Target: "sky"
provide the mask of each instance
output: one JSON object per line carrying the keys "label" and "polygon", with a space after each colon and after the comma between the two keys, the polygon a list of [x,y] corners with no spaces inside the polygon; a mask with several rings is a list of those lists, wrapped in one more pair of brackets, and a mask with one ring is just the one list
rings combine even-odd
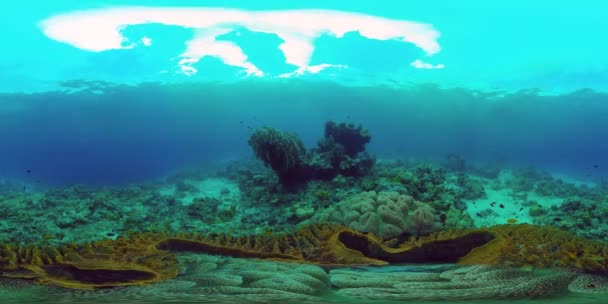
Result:
{"label": "sky", "polygon": [[122,83],[189,81],[194,80],[232,81],[251,78],[269,80],[292,78],[332,79],[339,82],[365,85],[435,83],[445,86],[500,90],[540,88],[544,91],[560,93],[586,88],[605,91],[608,81],[608,42],[603,37],[608,21],[604,14],[608,9],[608,2],[590,0],[568,1],[467,1],[434,0],[424,1],[363,0],[357,1],[324,0],[290,1],[207,1],[63,0],[45,1],[23,0],[4,4],[0,17],[3,43],[0,52],[0,92],[22,92],[54,90],[61,81],[79,79],[108,81]]}

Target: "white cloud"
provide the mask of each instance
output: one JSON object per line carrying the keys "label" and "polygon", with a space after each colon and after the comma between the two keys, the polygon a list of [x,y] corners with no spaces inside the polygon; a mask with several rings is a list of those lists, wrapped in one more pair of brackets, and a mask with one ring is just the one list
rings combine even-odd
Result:
{"label": "white cloud", "polygon": [[299,68],[295,71],[286,73],[279,75],[280,78],[288,78],[296,75],[313,74],[317,74],[323,70],[327,69],[328,68],[336,68],[343,69],[348,67],[345,65],[327,64],[323,63],[325,64],[314,65],[310,65],[305,67]]}
{"label": "white cloud", "polygon": [[151,46],[152,44],[152,39],[148,37],[143,37],[141,40],[141,41],[144,46]]}
{"label": "white cloud", "polygon": [[212,30],[200,30],[197,34],[195,38],[187,42],[187,48],[185,52],[181,54],[182,59],[180,65],[183,72],[188,75],[192,75],[198,72],[192,65],[196,63],[202,58],[206,56],[216,57],[222,60],[225,64],[243,68],[248,75],[263,76],[263,72],[250,62],[248,61],[246,56],[240,47],[232,42],[226,41],[217,41],[216,37],[231,31],[230,29],[214,29]]}
{"label": "white cloud", "polygon": [[[181,55],[180,65],[183,72],[189,74],[198,72],[191,66],[205,56],[219,57],[226,64],[243,68],[250,75],[260,76],[264,73],[252,64],[239,46],[230,42],[216,40],[217,36],[234,30],[238,27],[244,27],[252,31],[276,34],[285,41],[279,46],[288,63],[297,66],[297,70],[290,74],[314,73],[323,69],[322,65],[310,66],[310,59],[314,49],[313,41],[325,33],[341,38],[345,33],[358,31],[363,37],[380,40],[398,40],[416,45],[428,55],[433,55],[441,50],[437,40],[440,34],[429,24],[383,18],[362,14],[325,10],[250,11],[232,9],[202,8],[119,7],[80,11],[54,16],[40,22],[43,31],[49,38],[69,44],[81,49],[92,51],[132,48],[137,44],[128,41],[120,32],[125,26],[152,23],[181,26],[198,30],[196,36],[187,43],[187,48]],[[411,65],[418,68],[442,68],[442,65],[431,65],[416,59]],[[151,44],[151,38],[145,37],[142,43],[147,46]]]}
{"label": "white cloud", "polygon": [[411,65],[412,66],[419,69],[442,69],[446,66],[443,64],[438,64],[434,65],[429,63],[424,62],[421,60],[417,59],[412,62]]}

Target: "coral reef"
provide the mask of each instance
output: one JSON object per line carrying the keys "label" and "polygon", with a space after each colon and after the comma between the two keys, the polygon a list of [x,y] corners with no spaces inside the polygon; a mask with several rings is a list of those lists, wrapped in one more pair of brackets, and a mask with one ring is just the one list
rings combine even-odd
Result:
{"label": "coral reef", "polygon": [[467,169],[467,167],[465,159],[461,156],[457,154],[452,153],[452,154],[447,155],[446,160],[444,167],[449,171],[459,173],[464,173]]}
{"label": "coral reef", "polygon": [[486,197],[486,193],[485,192],[484,187],[480,180],[473,178],[469,177],[464,174],[458,174],[456,183],[458,187],[456,191],[457,197],[465,199],[472,200],[478,199]]}
{"label": "coral reef", "polygon": [[488,228],[496,237],[486,245],[474,249],[458,262],[465,264],[487,264],[513,266],[556,267],[568,267],[582,269],[587,271],[600,272],[605,271],[608,266],[608,243],[584,239],[562,230],[547,226],[536,226],[524,224],[518,225],[502,225]]}
{"label": "coral reef", "polygon": [[608,229],[606,229],[606,219],[608,219],[608,207],[604,206],[604,200],[587,199],[578,197],[572,197],[565,200],[560,204],[545,208],[538,206],[531,207],[529,212],[532,217],[535,224],[544,225],[551,225],[591,239],[608,239]]}
{"label": "coral reef", "polygon": [[343,152],[349,156],[354,157],[359,153],[365,151],[365,145],[371,141],[371,137],[366,129],[363,129],[361,125],[355,126],[354,124],[338,123],[331,121],[326,123],[324,133],[324,140],[331,140],[336,144],[342,146]]}
{"label": "coral reef", "polygon": [[[450,269],[439,272],[409,272],[381,273],[368,271],[334,270],[330,272],[330,278],[332,285],[338,288],[337,293],[349,298],[356,298],[368,300],[429,300],[460,301],[508,299],[512,300],[545,297],[561,294],[569,290],[576,292],[585,292],[583,287],[579,290],[576,286],[580,286],[582,281],[602,280],[597,276],[588,277],[577,272],[565,270],[529,270],[488,266],[471,266],[460,268]],[[603,280],[594,291],[603,293],[608,285]]]}
{"label": "coral reef", "polygon": [[461,267],[450,265],[392,266],[381,269],[368,267],[331,269],[328,273],[318,266],[238,259],[215,256],[186,254],[178,257],[181,267],[179,278],[170,279],[151,285],[95,290],[69,290],[29,284],[25,281],[18,282],[14,280],[0,279],[0,294],[3,300],[18,299],[15,303],[33,302],[37,299],[51,298],[58,303],[95,303],[112,301],[117,303],[128,302],[141,302],[143,298],[159,301],[201,302],[202,297],[207,302],[299,302],[322,303],[335,301],[337,297],[343,302],[368,301],[372,300],[387,301],[393,300],[426,301],[438,300],[445,301],[510,300],[546,298],[550,301],[557,301],[556,296],[585,294],[588,303],[600,303],[608,292],[608,283],[605,277],[560,269],[554,270],[510,268],[491,266],[467,266]]}
{"label": "coral reef", "polygon": [[568,198],[573,196],[591,199],[600,199],[603,195],[603,190],[599,187],[590,187],[586,184],[575,184],[553,176],[549,173],[545,171],[539,171],[531,167],[512,171],[512,177],[505,182],[505,186],[510,188],[517,192],[534,192],[542,196],[551,197],[559,197]]}
{"label": "coral reef", "polygon": [[201,180],[195,180],[191,177],[182,177],[174,182],[181,181],[198,190],[185,193],[178,191],[176,184],[168,183],[132,185],[124,188],[105,187],[101,188],[78,186],[65,187],[60,189],[52,188],[46,191],[33,194],[14,192],[4,194],[0,200],[0,241],[27,244],[57,245],[75,242],[80,243],[116,237],[132,231],[165,231],[169,232],[196,231],[200,233],[219,230],[227,230],[239,228],[249,230],[259,226],[259,222],[250,222],[242,220],[251,209],[241,207],[242,195],[237,184],[228,180],[219,178],[205,178]]}
{"label": "coral reef", "polygon": [[[179,277],[153,284],[142,286],[132,286],[119,288],[90,290],[74,290],[25,285],[7,290],[13,298],[20,297],[20,303],[33,301],[37,298],[52,298],[55,303],[106,303],[110,301],[117,303],[136,303],[144,301],[175,302],[196,303],[205,302],[253,302],[266,303],[275,301],[288,302],[318,301],[322,295],[330,290],[328,274],[320,267],[312,265],[250,260],[200,254],[177,255],[180,265]],[[0,284],[0,297],[3,289]]]}
{"label": "coral reef", "polygon": [[575,279],[568,285],[568,289],[573,292],[582,293],[599,293],[601,294],[608,293],[608,279],[606,276],[602,276],[590,274],[580,274],[575,277]]}
{"label": "coral reef", "polygon": [[402,236],[427,234],[441,229],[438,216],[433,208],[427,204],[416,201],[410,196],[401,195],[396,192],[381,192],[369,191],[352,196],[316,214],[312,220],[323,222],[333,222],[341,224],[362,232],[370,232],[385,239],[389,239]]}
{"label": "coral reef", "polygon": [[0,246],[0,269],[3,277],[14,278],[34,279],[36,283],[69,288],[82,289],[149,284],[177,276],[178,270],[178,264],[175,256],[167,252],[156,249],[155,244],[143,238],[122,238],[115,241],[110,240],[82,245],[66,245],[58,247],[17,246],[5,245]]}
{"label": "coral reef", "polygon": [[441,221],[443,222],[444,229],[466,229],[475,227],[473,220],[468,214],[458,209],[451,207],[445,214],[445,220]]}
{"label": "coral reef", "polygon": [[353,124],[339,123],[330,121],[325,124],[324,138],[319,141],[317,148],[312,150],[310,164],[314,170],[316,178],[326,179],[330,179],[338,175],[349,176],[363,176],[369,173],[375,161],[374,157],[367,153],[364,153],[366,144],[372,139],[367,131],[360,126],[355,127]]}
{"label": "coral reef", "polygon": [[371,139],[367,131],[360,126],[356,127],[354,125],[330,121],[325,124],[324,138],[318,142],[318,147],[307,153],[301,141],[297,135],[281,131],[271,127],[264,127],[256,129],[250,137],[249,142],[257,158],[261,160],[275,172],[281,184],[290,187],[303,184],[312,179],[329,180],[339,175],[350,176],[363,176],[369,172],[375,161],[374,157],[364,152],[365,146]]}
{"label": "coral reef", "polygon": [[543,268],[574,268],[590,272],[605,272],[608,266],[607,256],[608,244],[586,240],[554,228],[525,225],[506,225],[477,230],[443,231],[423,237],[412,237],[404,242],[394,239],[386,241],[371,234],[364,234],[344,227],[333,225],[311,225],[293,233],[238,236],[212,234],[198,235],[135,234],[117,239],[79,245],[67,245],[59,247],[17,246],[5,245],[0,248],[0,270],[3,277],[27,279],[33,279],[38,283],[70,288],[88,288],[139,285],[156,282],[175,277],[178,273],[178,264],[174,253],[187,252],[249,258],[258,258],[325,265],[383,265],[391,263],[458,263],[468,265],[490,265],[515,267],[528,266]]}
{"label": "coral reef", "polygon": [[281,131],[271,127],[262,127],[257,129],[252,133],[248,142],[258,159],[262,160],[266,166],[270,167],[276,174],[282,184],[291,185],[299,183],[306,179],[306,176],[302,177],[302,159],[305,153],[305,149],[303,143],[297,135],[290,133]]}
{"label": "coral reef", "polygon": [[329,288],[329,276],[322,268],[314,265],[237,259],[218,256],[200,255],[190,255],[178,257],[185,266],[179,279],[193,281],[200,288],[204,288],[208,291],[218,288],[229,287],[226,291],[232,290],[236,294],[246,293],[253,294],[271,290],[275,293],[281,293],[307,295],[313,295],[321,293]]}
{"label": "coral reef", "polygon": [[[316,149],[299,154],[298,166],[305,169],[306,182],[288,191],[273,168],[253,159],[233,161],[213,172],[198,171],[184,172],[161,181],[122,187],[95,188],[82,186],[51,188],[40,192],[8,186],[0,195],[0,290],[21,288],[48,294],[68,294],[64,289],[88,289],[72,295],[97,297],[106,292],[127,297],[148,295],[174,297],[200,295],[214,299],[248,299],[289,301],[314,300],[328,292],[351,298],[380,299],[472,299],[537,297],[564,292],[605,293],[608,262],[608,246],[605,242],[608,211],[604,205],[608,194],[603,187],[588,186],[531,169],[503,173],[490,181],[457,158],[443,168],[415,161],[380,160],[369,166],[352,161],[366,159],[364,148],[370,137],[359,127],[333,123],[332,128],[342,129],[339,136],[326,136]],[[403,263],[455,263],[478,266],[414,274],[363,273],[339,268],[357,265],[357,271],[372,264],[379,273]],[[340,143],[345,137],[353,141],[348,148]],[[497,220],[483,224],[482,219]],[[329,276],[323,269],[333,269]],[[601,239],[594,242],[583,237]],[[331,157],[341,160],[332,164]]]}

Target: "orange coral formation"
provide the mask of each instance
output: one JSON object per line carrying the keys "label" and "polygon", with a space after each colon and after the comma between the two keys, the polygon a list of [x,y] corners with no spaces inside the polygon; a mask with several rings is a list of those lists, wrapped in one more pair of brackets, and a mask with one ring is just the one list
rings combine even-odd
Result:
{"label": "orange coral formation", "polygon": [[176,276],[178,272],[178,265],[176,257],[168,252],[156,249],[154,244],[143,238],[121,238],[114,241],[105,241],[81,245],[68,245],[57,247],[40,247],[28,246],[22,247],[0,246],[0,267],[1,275],[5,277],[34,279],[37,283],[69,288],[88,289],[88,288],[139,285],[156,282]]}
{"label": "orange coral formation", "polygon": [[459,262],[466,264],[492,264],[512,266],[557,267],[571,267],[591,271],[605,271],[608,267],[608,243],[590,240],[575,236],[568,232],[547,226],[536,226],[525,224],[519,225],[505,225],[495,226],[488,229],[497,237],[492,242],[475,249]]}
{"label": "orange coral formation", "polygon": [[[186,235],[168,238],[161,241],[157,245],[159,249],[175,252],[184,251],[224,255],[236,257],[246,257],[305,262],[328,265],[357,265],[386,264],[386,262],[367,257],[357,250],[349,248],[341,242],[340,235],[347,233],[364,235],[345,227],[329,224],[318,224],[303,228],[294,233],[268,235],[233,237],[229,235],[210,235],[206,236]],[[370,235],[364,237],[371,242],[381,242]]]}
{"label": "orange coral formation", "polygon": [[555,228],[526,225],[503,225],[489,228],[438,232],[424,237],[413,237],[401,243],[395,240],[386,241],[372,234],[364,234],[342,226],[325,224],[318,224],[303,228],[294,233],[236,237],[218,234],[202,236],[192,235],[134,234],[116,239],[79,245],[74,244],[56,247],[17,246],[0,246],[0,275],[6,277],[34,279],[38,283],[78,289],[88,288],[138,285],[156,282],[177,276],[178,270],[177,258],[171,253],[184,251],[241,257],[270,259],[327,265],[381,265],[391,263],[457,262],[463,264],[486,264],[512,266],[558,267],[572,267],[589,271],[605,271],[608,266],[608,244],[586,240]]}

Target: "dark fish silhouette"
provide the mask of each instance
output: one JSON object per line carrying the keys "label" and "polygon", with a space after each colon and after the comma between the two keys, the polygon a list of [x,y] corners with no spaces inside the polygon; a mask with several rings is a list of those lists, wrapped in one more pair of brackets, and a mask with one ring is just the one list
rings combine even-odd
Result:
{"label": "dark fish silhouette", "polygon": [[505,207],[504,204],[500,204],[499,206],[500,208],[504,208]]}
{"label": "dark fish silhouette", "polygon": [[26,172],[26,173],[30,174],[28,173],[31,173],[31,169],[27,169]]}

